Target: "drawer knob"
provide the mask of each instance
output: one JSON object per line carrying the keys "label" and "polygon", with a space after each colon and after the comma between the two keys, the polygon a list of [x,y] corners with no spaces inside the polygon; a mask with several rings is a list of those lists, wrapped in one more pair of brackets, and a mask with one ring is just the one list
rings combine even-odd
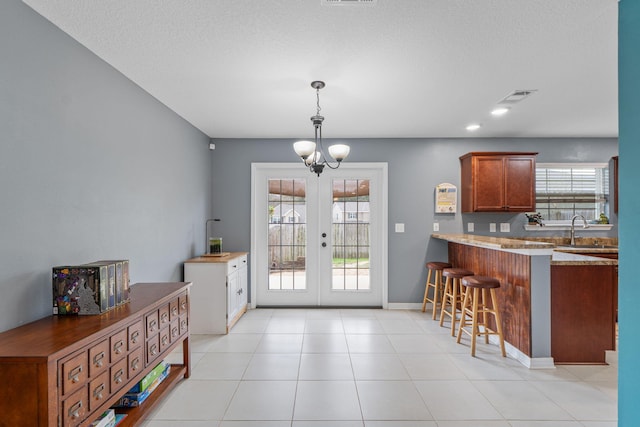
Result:
{"label": "drawer knob", "polygon": [[133,371],[139,370],[138,369],[140,362],[138,357],[136,357],[131,364],[131,367]]}
{"label": "drawer knob", "polygon": [[116,342],[113,347],[115,353],[117,354],[121,354],[123,350],[124,345],[124,341],[120,340],[121,341]]}
{"label": "drawer knob", "polygon": [[153,344],[150,348],[150,354],[153,356],[157,355],[158,351],[156,344]]}
{"label": "drawer knob", "polygon": [[83,369],[82,365],[80,365],[70,371],[68,375],[68,379],[73,383],[77,383],[79,380],[79,376],[81,372],[82,374]]}
{"label": "drawer knob", "polygon": [[152,332],[155,331],[155,330],[157,326],[157,321],[154,319],[155,320],[151,320],[149,324],[149,327]]}
{"label": "drawer knob", "polygon": [[136,344],[138,340],[138,338],[140,334],[138,331],[134,331],[131,335],[131,342],[134,344]]}
{"label": "drawer knob", "polygon": [[161,323],[165,323],[167,322],[169,317],[168,313],[162,313],[161,318]]}
{"label": "drawer knob", "polygon": [[105,383],[101,384],[97,387],[95,388],[93,393],[94,397],[98,400],[103,398],[103,392],[105,388]]}
{"label": "drawer knob", "polygon": [[179,334],[179,329],[178,327],[174,327],[173,329],[172,327],[172,337],[177,337]]}
{"label": "drawer knob", "polygon": [[81,410],[83,406],[82,401],[79,401],[72,406],[71,406],[68,412],[68,414],[71,419],[75,419],[79,418],[80,414],[80,410]]}
{"label": "drawer knob", "polygon": [[104,351],[95,355],[93,361],[95,366],[98,367],[102,367],[104,363],[103,362],[103,361],[105,357],[105,353]]}
{"label": "drawer knob", "polygon": [[123,377],[124,373],[123,369],[119,369],[114,376],[114,381],[116,384],[120,384],[123,380]]}
{"label": "drawer knob", "polygon": [[164,346],[168,344],[169,338],[168,336],[164,335],[162,338],[162,345]]}

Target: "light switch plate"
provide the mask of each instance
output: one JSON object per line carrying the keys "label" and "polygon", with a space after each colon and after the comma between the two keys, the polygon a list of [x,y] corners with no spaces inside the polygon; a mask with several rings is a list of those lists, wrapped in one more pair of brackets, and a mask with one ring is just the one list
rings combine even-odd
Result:
{"label": "light switch plate", "polygon": [[496,231],[496,223],[490,223],[489,226],[489,231],[495,233]]}
{"label": "light switch plate", "polygon": [[467,224],[467,231],[470,232],[474,232],[474,223],[470,222],[468,223]]}
{"label": "light switch plate", "polygon": [[500,223],[500,232],[510,232],[510,224],[508,223]]}
{"label": "light switch plate", "polygon": [[405,224],[403,223],[396,223],[395,226],[395,232],[398,233],[404,233],[405,231]]}
{"label": "light switch plate", "polygon": [[435,232],[439,231],[439,223],[435,222],[433,224],[433,231],[437,231]]}

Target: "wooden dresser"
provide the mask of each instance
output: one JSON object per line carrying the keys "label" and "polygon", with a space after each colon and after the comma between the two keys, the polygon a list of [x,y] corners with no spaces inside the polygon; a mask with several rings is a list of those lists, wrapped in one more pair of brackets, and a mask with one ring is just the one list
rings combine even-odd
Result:
{"label": "wooden dresser", "polygon": [[0,426],[87,426],[147,374],[175,348],[182,343],[183,363],[171,366],[170,374],[139,407],[119,410],[129,414],[119,426],[134,426],[143,422],[146,414],[161,400],[162,396],[182,379],[190,377],[189,321],[190,283],[144,283],[131,286],[131,301],[104,314],[92,316],[55,316],[47,317],[0,334]]}

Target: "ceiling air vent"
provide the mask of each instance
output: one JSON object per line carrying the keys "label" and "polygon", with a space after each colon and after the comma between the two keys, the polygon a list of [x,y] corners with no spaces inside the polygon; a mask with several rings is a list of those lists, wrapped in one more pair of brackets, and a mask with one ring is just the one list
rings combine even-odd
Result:
{"label": "ceiling air vent", "polygon": [[362,6],[369,5],[369,6],[377,4],[377,0],[321,0],[321,4],[324,6],[337,6],[354,5]]}
{"label": "ceiling air vent", "polygon": [[538,90],[515,90],[500,101],[499,100],[498,104],[513,104],[518,103],[537,91]]}

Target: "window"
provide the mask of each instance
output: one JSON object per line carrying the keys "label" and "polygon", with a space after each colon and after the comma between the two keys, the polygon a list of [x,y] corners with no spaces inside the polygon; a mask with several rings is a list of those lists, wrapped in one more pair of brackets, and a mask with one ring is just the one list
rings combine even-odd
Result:
{"label": "window", "polygon": [[536,207],[546,222],[565,222],[570,220],[572,216],[578,214],[582,215],[588,220],[597,219],[601,213],[609,214],[609,172],[607,164],[579,164],[538,164],[536,168]]}

